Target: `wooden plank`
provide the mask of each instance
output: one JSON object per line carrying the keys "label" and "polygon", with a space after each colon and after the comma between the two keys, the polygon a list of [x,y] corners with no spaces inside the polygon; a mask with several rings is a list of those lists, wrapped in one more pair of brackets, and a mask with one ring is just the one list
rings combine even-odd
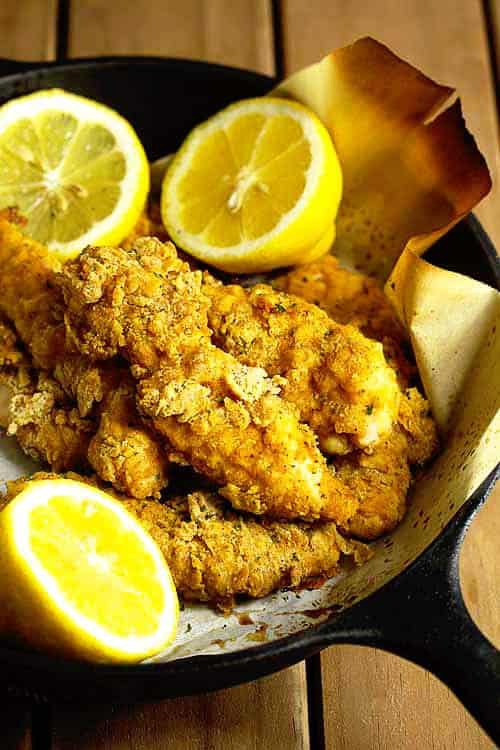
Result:
{"label": "wooden plank", "polygon": [[[332,49],[368,34],[386,43],[399,54],[439,81],[455,86],[460,93],[468,126],[486,157],[495,183],[493,191],[477,212],[495,243],[500,247],[499,176],[497,125],[486,35],[480,1],[434,3],[430,0],[365,0],[354,3],[344,0],[315,0],[314,5],[297,0],[283,0],[285,67],[287,73],[314,62]],[[421,747],[467,749],[491,748],[491,743],[446,688],[424,671],[396,657],[377,651],[352,647],[329,649],[322,657],[325,704],[325,726],[327,746],[337,750],[355,748],[398,750]],[[494,642],[500,646],[500,624],[498,617],[499,586],[493,573],[500,563],[498,540],[500,492],[498,488],[469,532],[462,562],[462,583],[468,604],[478,623]]]}
{"label": "wooden plank", "polygon": [[[490,45],[492,53],[492,63],[496,70],[496,81],[497,89],[500,85],[500,3],[496,0],[484,0],[485,19],[490,32]],[[500,91],[497,91],[497,104],[498,114],[500,118]]]}
{"label": "wooden plank", "polygon": [[323,667],[326,747],[337,750],[418,750],[422,748],[436,750],[492,750],[491,743],[455,698],[437,679],[418,667],[397,657],[378,650],[349,646],[343,646],[323,652]]}
{"label": "wooden plank", "polygon": [[0,21],[1,57],[25,60],[53,59],[55,52],[55,22],[56,0],[2,0],[0,4]]}
{"label": "wooden plank", "polygon": [[[206,696],[160,702],[150,706],[104,709],[55,707],[53,715],[54,750],[117,750],[137,746],[143,750],[212,748],[217,749],[266,747],[302,750],[308,748],[307,695],[304,666],[300,665],[275,676],[244,686]],[[69,51],[71,56],[110,54],[154,54],[204,59],[273,73],[273,53],[270,8],[265,0],[235,2],[186,0],[165,3],[138,0],[133,3],[88,0],[71,5]]]}
{"label": "wooden plank", "polygon": [[87,56],[103,54],[142,54],[194,58],[254,69],[272,75],[274,68],[270,6],[267,0],[234,0],[230,3],[220,0],[184,0],[166,3],[143,0],[131,3],[126,0],[120,0],[110,3],[100,0],[86,0],[86,3],[75,3],[72,9],[70,28],[70,51],[72,56]]}
{"label": "wooden plank", "polygon": [[[36,60],[51,59],[55,56],[56,0],[0,0],[0,23],[1,57],[22,60]],[[29,704],[22,701],[3,700],[0,709],[0,725],[1,747],[7,750],[29,750],[31,746],[31,710]]]}
{"label": "wooden plank", "polygon": [[250,750],[258,747],[288,750],[309,747],[307,721],[304,711],[304,696],[306,692],[304,669],[297,667],[253,683],[204,696],[166,701],[147,706],[91,709],[85,706],[56,711],[54,718],[53,750],[128,750],[133,747],[145,750],[182,750],[219,750]]}

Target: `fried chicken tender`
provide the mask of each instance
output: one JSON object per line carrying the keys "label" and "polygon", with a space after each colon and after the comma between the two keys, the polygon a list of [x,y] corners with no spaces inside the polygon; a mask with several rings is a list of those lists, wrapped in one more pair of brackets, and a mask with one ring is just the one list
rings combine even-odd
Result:
{"label": "fried chicken tender", "polygon": [[[62,299],[54,284],[55,273],[60,267],[58,262],[44,246],[24,236],[17,225],[23,222],[13,210],[0,211],[0,310],[14,324],[21,339],[31,353],[35,366],[51,373],[71,399],[76,402],[81,417],[106,415],[90,454],[90,459],[96,471],[105,470],[106,477],[116,476],[117,489],[139,497],[156,496],[167,483],[168,461],[163,451],[159,450],[155,439],[141,422],[129,399],[123,405],[112,395],[122,382],[130,382],[129,369],[114,362],[103,363],[93,362],[73,349],[66,335]],[[124,468],[132,463],[132,455],[134,463],[143,467],[136,482],[135,474]],[[109,448],[104,456],[99,455],[96,449],[98,441]],[[112,434],[106,437],[107,426],[112,427]],[[112,415],[112,408],[116,408],[116,414]]]}
{"label": "fried chicken tender", "polygon": [[[158,544],[169,566],[179,593],[187,600],[212,602],[227,612],[234,604],[237,596],[262,597],[280,588],[306,586],[319,577],[326,578],[337,574],[342,556],[350,557],[359,565],[372,555],[367,547],[359,542],[346,540],[339,534],[334,523],[324,522],[309,525],[301,522],[285,523],[234,512],[226,501],[215,493],[198,491],[183,497],[172,498],[165,504],[152,500],[138,500],[115,495],[140,522]],[[9,483],[5,503],[16,496],[30,480],[22,479]],[[55,478],[53,474],[37,473],[31,480]],[[90,481],[69,473],[68,477],[80,481]]]}
{"label": "fried chicken tender", "polygon": [[337,475],[355,493],[360,503],[357,512],[343,529],[346,534],[365,540],[373,540],[394,529],[404,516],[407,508],[408,493],[412,480],[411,465],[424,465],[438,450],[438,438],[436,425],[430,413],[429,404],[415,387],[406,390],[401,400],[398,423],[389,437],[370,452],[357,451],[335,460]]}
{"label": "fried chicken tender", "polygon": [[342,268],[335,257],[328,254],[319,260],[295,268],[274,280],[272,285],[277,289],[299,297],[318,306],[338,323],[354,325],[366,336],[382,343],[386,360],[396,370],[401,387],[406,388],[416,371],[407,354],[409,350],[408,337],[391,304],[376,280],[363,274]]}
{"label": "fried chicken tender", "polygon": [[387,364],[380,344],[368,339],[353,326],[338,324],[316,306],[294,296],[273,290],[269,285],[260,284],[248,290],[238,285],[224,286],[205,275],[204,291],[210,298],[209,321],[215,343],[247,365],[264,367],[269,374],[285,377],[281,392],[283,399],[295,405],[302,421],[308,424],[319,437],[322,449],[328,453],[346,453],[354,447],[374,446],[389,434],[397,417],[400,393],[394,372]]}
{"label": "fried chicken tender", "polygon": [[356,513],[343,529],[346,534],[365,540],[373,540],[394,529],[404,516],[407,505],[407,496],[411,480],[411,474],[408,459],[408,442],[402,431],[397,427],[389,437],[376,447],[371,454],[361,451],[357,451],[344,457],[339,457],[335,462],[338,477],[349,486],[361,502]]}
{"label": "fried chicken tender", "polygon": [[87,467],[87,450],[90,438],[96,428],[90,420],[81,418],[77,410],[70,405],[66,395],[58,384],[44,373],[37,374],[30,366],[29,360],[17,344],[15,333],[4,321],[0,320],[0,425],[4,427],[8,435],[14,435],[24,452],[34,459],[47,464],[56,472]]}
{"label": "fried chicken tender", "polygon": [[67,304],[66,321],[72,339],[82,353],[100,360],[123,352],[128,358],[137,381],[138,402],[141,412],[150,418],[155,429],[199,472],[221,486],[220,492],[237,508],[280,518],[326,519],[346,523],[356,510],[357,499],[331,472],[316,445],[316,438],[308,427],[301,424],[294,409],[277,395],[284,379],[271,377],[261,368],[248,367],[212,344],[207,321],[208,299],[202,292],[202,273],[192,270],[178,258],[174,245],[143,238],[129,251],[104,247],[87,249],[75,260],[67,264],[57,279]]}
{"label": "fried chicken tender", "polygon": [[422,466],[435,454],[439,446],[437,427],[432,415],[429,403],[416,388],[410,388],[405,391],[404,396],[401,400],[398,421],[399,426],[406,438],[408,446],[408,458],[410,465]]}
{"label": "fried chicken tender", "polygon": [[344,528],[345,532],[367,540],[376,538],[396,527],[406,511],[408,491],[412,480],[411,466],[422,465],[432,457],[438,448],[438,438],[436,425],[431,415],[429,404],[416,388],[406,388],[416,373],[416,368],[407,356],[408,344],[406,333],[384,292],[375,280],[364,275],[341,268],[333,256],[328,255],[320,260],[294,269],[272,282],[277,288],[296,295],[319,306],[338,322],[357,326],[367,336],[382,343],[387,361],[396,372],[402,392],[398,411],[397,424],[383,442],[368,451],[356,451],[349,455],[335,460],[337,476],[349,486],[359,499],[360,505],[355,515]]}
{"label": "fried chicken tender", "polygon": [[[117,389],[108,394],[103,404],[98,428],[89,445],[88,456],[89,462],[100,478],[109,482],[120,492],[131,494],[134,498],[146,498],[159,495],[160,490],[167,484],[166,468],[167,464],[165,448],[145,430],[136,408],[134,383],[130,377],[123,379]],[[153,469],[158,473],[152,474]]]}

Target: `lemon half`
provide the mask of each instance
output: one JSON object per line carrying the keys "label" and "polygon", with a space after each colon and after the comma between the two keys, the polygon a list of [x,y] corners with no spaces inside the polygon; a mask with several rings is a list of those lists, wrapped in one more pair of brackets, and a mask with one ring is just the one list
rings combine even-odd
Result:
{"label": "lemon half", "polygon": [[149,188],[149,168],[144,150],[132,126],[117,112],[94,101],[57,89],[51,89],[14,99],[0,107],[0,208],[16,206],[27,219],[26,233],[59,253],[62,259],[76,255],[86,244],[118,244],[134,227],[144,206]]}
{"label": "lemon half", "polygon": [[24,645],[62,655],[96,661],[135,662],[162,651],[175,637],[179,607],[174,584],[167,565],[157,545],[120,502],[94,487],[77,481],[62,479],[30,481],[24,490],[0,512],[0,595],[3,633]]}
{"label": "lemon half", "polygon": [[330,135],[316,115],[302,105],[285,99],[267,97],[240,101],[223,110],[194,129],[176,154],[166,173],[162,187],[161,208],[164,224],[172,239],[184,250],[201,260],[229,272],[247,272],[264,271],[313,259],[325,245],[324,238],[331,235],[342,192],[341,169]]}

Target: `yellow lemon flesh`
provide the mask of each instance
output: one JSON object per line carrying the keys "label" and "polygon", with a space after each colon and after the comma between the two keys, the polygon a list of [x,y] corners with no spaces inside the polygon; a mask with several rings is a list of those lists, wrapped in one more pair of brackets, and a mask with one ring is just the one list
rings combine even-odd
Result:
{"label": "yellow lemon flesh", "polygon": [[0,107],[0,208],[16,206],[27,219],[26,233],[58,253],[63,260],[74,256],[88,244],[118,244],[134,227],[145,204],[149,188],[149,168],[144,150],[132,126],[115,111],[94,101],[57,89],[51,89],[14,99]]}
{"label": "yellow lemon flesh", "polygon": [[318,257],[314,250],[334,224],[342,192],[341,169],[330,135],[316,115],[298,103],[283,99],[267,97],[241,101],[228,107],[194,129],[176,154],[165,175],[162,188],[161,207],[163,222],[172,239],[184,250],[197,258],[226,271],[240,273],[262,271],[303,262]]}
{"label": "yellow lemon flesh", "polygon": [[167,565],[157,545],[121,503],[93,486],[62,478],[32,482],[0,512],[0,605],[3,612],[1,626],[3,634],[23,645],[70,657],[94,661],[136,662],[160,652],[174,640],[177,625],[179,606],[174,584]]}

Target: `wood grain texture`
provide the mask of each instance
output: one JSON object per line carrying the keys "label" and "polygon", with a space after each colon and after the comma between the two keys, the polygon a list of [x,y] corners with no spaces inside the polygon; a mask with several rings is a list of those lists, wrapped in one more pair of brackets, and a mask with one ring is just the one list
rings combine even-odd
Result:
{"label": "wood grain texture", "polygon": [[252,69],[271,74],[274,69],[271,16],[269,3],[265,0],[232,0],[231,4],[222,0],[187,0],[163,2],[116,0],[112,3],[101,0],[87,0],[81,3],[75,3],[71,13],[69,47],[72,56],[87,56],[105,54],[133,54],[184,57],[205,60]]}
{"label": "wood grain texture", "polygon": [[[245,686],[207,696],[163,702],[148,706],[123,708],[71,710],[61,707],[54,708],[54,750],[120,750],[133,747],[146,750],[214,748],[224,750],[262,747],[302,750],[309,747],[307,716],[307,696],[304,665],[300,665],[270,678]],[[144,0],[108,2],[104,0],[87,0],[71,4],[69,51],[71,56],[110,54],[150,54],[203,59],[273,73],[274,60],[270,8],[265,0],[226,2],[222,0],[182,0],[164,2]]]}
{"label": "wood grain texture", "polygon": [[[333,48],[347,44],[361,36],[370,35],[386,43],[397,53],[439,81],[456,87],[460,93],[468,126],[486,157],[495,182],[494,189],[477,212],[495,243],[500,247],[499,176],[496,116],[484,20],[479,0],[433,2],[429,0],[381,0],[352,3],[348,0],[316,0],[307,4],[297,0],[283,0],[283,24],[286,72],[290,72],[316,61]],[[327,746],[336,750],[406,750],[417,748],[484,750],[493,746],[451,693],[431,675],[401,659],[377,651],[352,647],[339,647],[324,652],[322,656]],[[462,554],[461,579],[467,603],[477,622],[496,644],[500,646],[499,585],[494,572],[500,564],[500,550],[497,542],[500,523],[500,489],[497,489],[471,528]]]}
{"label": "wood grain texture", "polygon": [[1,0],[0,5],[0,57],[28,60],[50,59],[54,57],[55,51],[55,22],[56,0]]}
{"label": "wood grain texture", "polygon": [[[497,81],[500,81],[500,2],[497,0],[484,0],[486,20],[490,25],[493,63],[496,67]],[[500,102],[500,92],[498,92],[497,98]],[[497,104],[497,109],[499,108]]]}
{"label": "wood grain texture", "polygon": [[450,750],[492,750],[492,744],[457,700],[437,679],[415,665],[397,657],[378,650],[351,646],[343,646],[323,652],[323,671],[326,748],[333,750]]}
{"label": "wood grain texture", "polygon": [[53,750],[129,750],[134,747],[143,750],[206,750],[248,750],[261,747],[276,750],[292,750],[309,747],[306,715],[303,709],[306,690],[303,668],[295,667],[276,675],[242,686],[199,697],[172,700],[142,707],[127,707],[91,709],[87,708],[70,709],[55,711]]}

